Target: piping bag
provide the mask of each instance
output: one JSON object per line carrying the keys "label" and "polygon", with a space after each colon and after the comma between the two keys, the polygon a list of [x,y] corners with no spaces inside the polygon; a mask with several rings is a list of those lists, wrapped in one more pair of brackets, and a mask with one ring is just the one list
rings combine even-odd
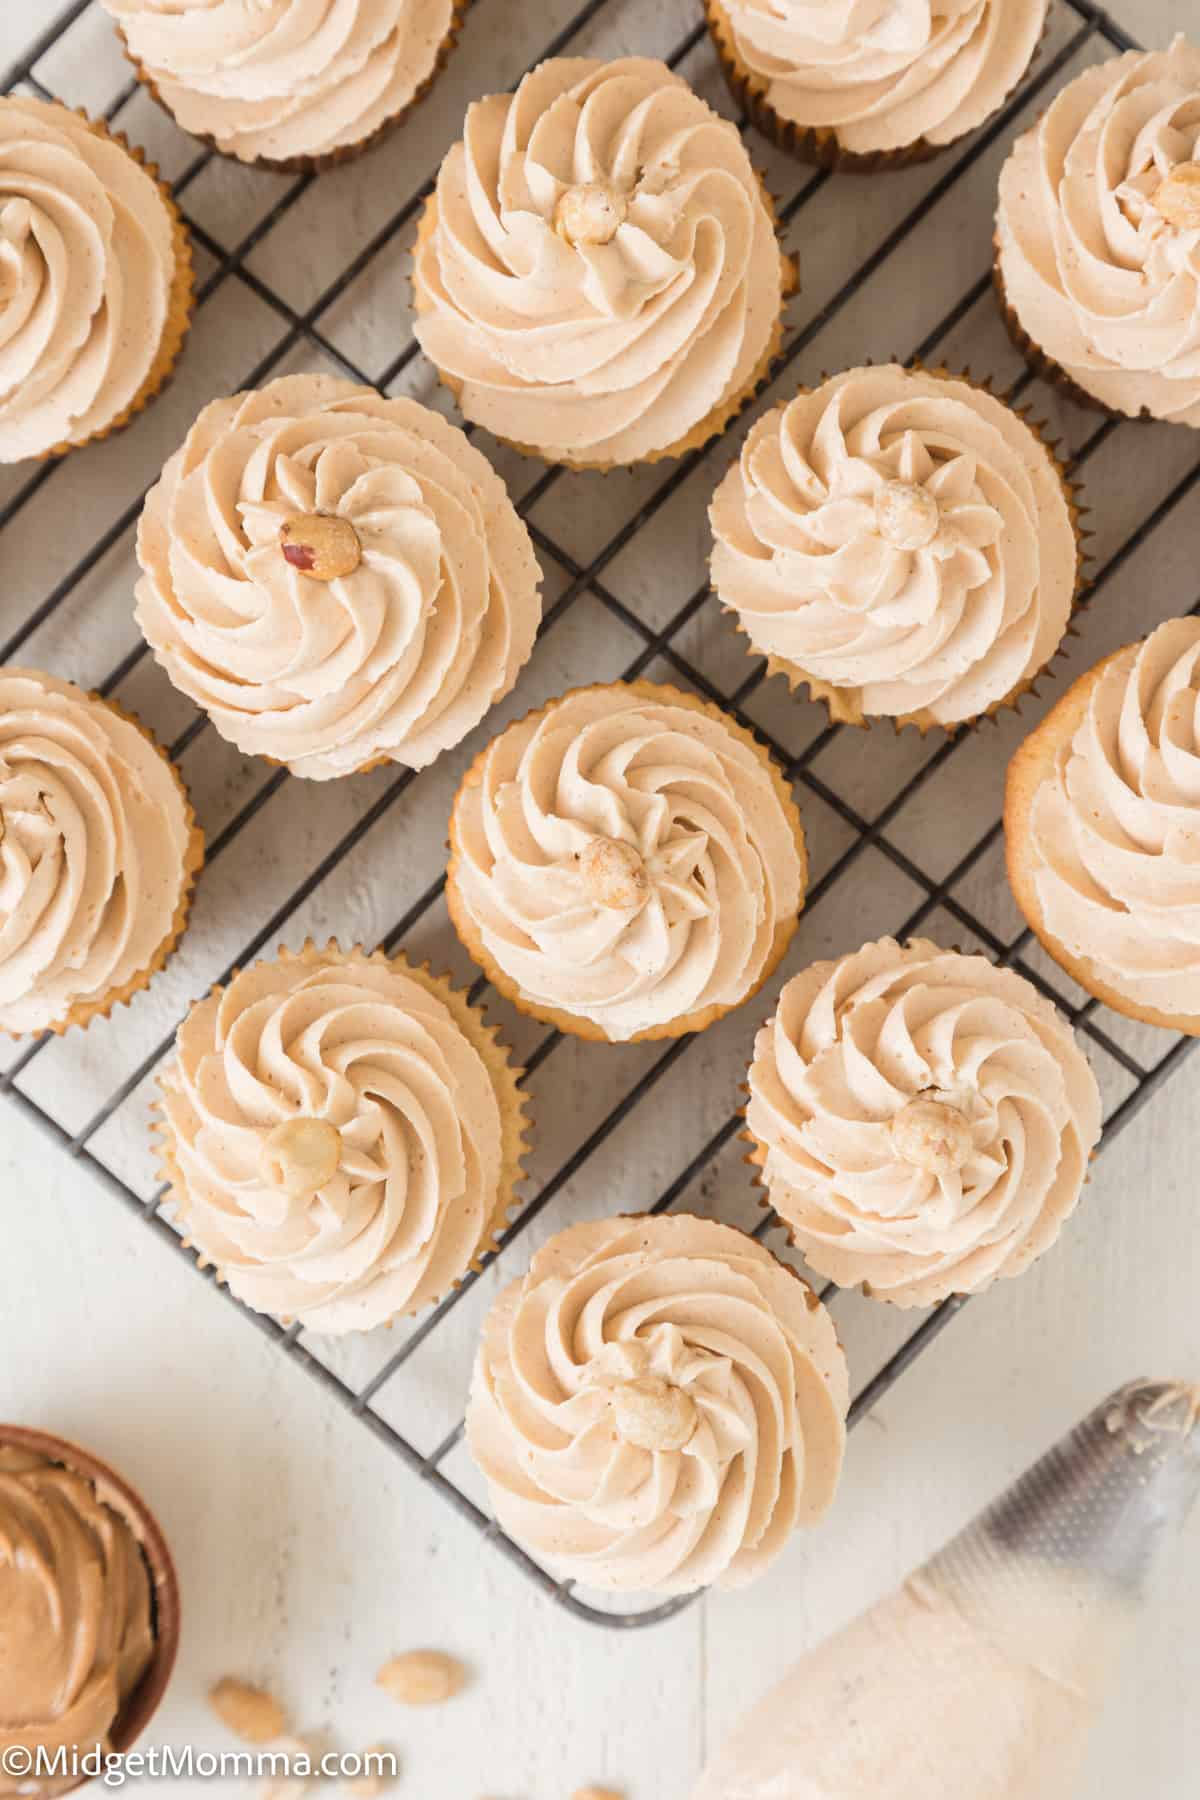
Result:
{"label": "piping bag", "polygon": [[800,1660],[783,1682],[746,1717],[706,1769],[692,1800],[1067,1800],[1080,1776],[1090,1728],[1128,1628],[1140,1610],[1155,1557],[1179,1529],[1200,1488],[1200,1386],[1141,1380],[1120,1390],[1092,1413],[891,1596]]}

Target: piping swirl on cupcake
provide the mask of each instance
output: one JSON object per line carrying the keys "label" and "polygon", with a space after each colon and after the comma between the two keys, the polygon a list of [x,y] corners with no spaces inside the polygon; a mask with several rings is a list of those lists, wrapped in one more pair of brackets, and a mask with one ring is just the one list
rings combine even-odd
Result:
{"label": "piping swirl on cupcake", "polygon": [[468,109],[464,136],[443,162],[416,252],[417,336],[426,353],[454,388],[467,418],[549,459],[611,465],[678,451],[683,442],[711,435],[757,379],[778,333],[784,270],[770,214],[740,135],[662,63],[641,57],[604,62],[565,57],[544,63],[522,81],[515,94],[491,96]]}
{"label": "piping swirl on cupcake", "polygon": [[1016,694],[1046,664],[1063,638],[1075,594],[1078,558],[1072,511],[1060,471],[1038,436],[1005,403],[963,380],[889,365],[847,371],[759,419],[711,503],[713,585],[758,650],[776,661],[792,681],[806,681],[829,700],[834,716],[857,722],[879,715],[948,727],[963,723]]}
{"label": "piping swirl on cupcake", "polygon": [[178,1032],[176,1051],[162,1078],[161,1133],[168,1174],[187,1238],[248,1306],[330,1334],[367,1330],[437,1301],[493,1241],[519,1178],[520,1105],[513,1074],[479,1019],[446,984],[398,960],[310,947],[246,969],[194,1007]]}
{"label": "piping swirl on cupcake", "polygon": [[155,180],[121,144],[64,106],[11,95],[0,100],[0,462],[12,462],[78,444],[120,422],[147,383],[163,343],[177,275],[174,219]]}
{"label": "piping swirl on cupcake", "polygon": [[835,132],[838,144],[854,156],[901,150],[919,143],[944,146],[972,131],[1001,106],[1027,69],[1044,29],[1048,0],[823,0],[716,0],[716,12],[725,14],[736,58],[778,117],[803,127]]}
{"label": "piping swirl on cupcake", "polygon": [[1082,718],[1055,756],[1051,777],[1037,786],[1029,814],[1033,875],[1042,926],[1074,956],[1087,959],[1101,979],[1128,1003],[1172,1016],[1200,1017],[1200,620],[1183,618],[1163,623],[1142,642],[1126,647],[1107,660],[1090,686]]}
{"label": "piping swirl on cupcake", "polygon": [[1113,410],[1200,425],[1200,51],[1179,37],[1167,52],[1132,52],[1085,71],[1060,93],[1035,126],[1018,139],[1001,173],[997,228],[997,266],[1007,303],[1022,332],[1082,390]]}
{"label": "piping swirl on cupcake", "polygon": [[213,140],[223,152],[248,162],[322,158],[363,143],[406,108],[432,76],[455,17],[452,0],[290,0],[205,0],[205,4],[163,7],[157,0],[102,0],[120,28],[130,54],[151,79],[160,98],[184,130]]}
{"label": "piping swirl on cupcake", "polygon": [[498,1520],[515,1540],[587,1586],[619,1590],[689,1591],[707,1584],[739,1586],[760,1576],[797,1526],[815,1522],[832,1502],[843,1456],[849,1378],[831,1319],[807,1286],[752,1239],[729,1227],[689,1216],[663,1216],[583,1223],[563,1231],[535,1255],[527,1274],[504,1291],[485,1324],[467,1416],[468,1445],[487,1478]]}
{"label": "piping swirl on cupcake", "polygon": [[171,764],[139,727],[104,702],[63,681],[31,671],[3,668],[0,672],[0,1030],[15,1033],[62,1028],[141,986],[182,928],[184,906],[202,853],[185,793]]}
{"label": "piping swirl on cupcake", "polygon": [[1021,975],[917,939],[904,946],[885,938],[838,961],[815,963],[785,986],[776,1012],[758,1034],[750,1072],[747,1122],[769,1199],[813,1269],[846,1287],[862,1283],[873,1296],[904,1306],[927,1305],[1019,1273],[1052,1244],[1077,1203],[1102,1122],[1097,1082],[1067,1022]]}
{"label": "piping swirl on cupcake", "polygon": [[138,536],[137,621],[172,682],[208,712],[219,732],[246,753],[268,756],[315,780],[339,777],[386,758],[420,769],[464,737],[512,686],[533,645],[540,614],[539,572],[527,532],[493,468],[456,427],[417,403],[315,374],[284,378],[206,407],[146,501]]}
{"label": "piping swirl on cupcake", "polygon": [[771,763],[724,715],[669,688],[639,683],[578,690],[510,727],[482,755],[459,792],[451,825],[452,855],[447,896],[460,937],[519,1005],[566,1028],[616,1041],[699,1028],[755,991],[775,965],[795,926],[806,872],[799,819]]}

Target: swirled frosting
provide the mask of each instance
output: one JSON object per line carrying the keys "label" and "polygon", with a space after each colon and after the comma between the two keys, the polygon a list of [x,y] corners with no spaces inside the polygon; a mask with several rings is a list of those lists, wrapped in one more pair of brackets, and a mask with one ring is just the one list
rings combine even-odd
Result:
{"label": "swirled frosting", "polygon": [[16,1034],[62,1026],[75,1008],[100,1005],[150,968],[160,948],[173,935],[197,854],[187,800],[171,764],[135,724],[71,684],[30,670],[0,669],[0,1029]]}
{"label": "swirled frosting", "polygon": [[0,461],[12,462],[83,441],[119,420],[147,382],[164,337],[176,268],[173,220],[156,182],[119,143],[62,105],[11,96],[0,99]]}
{"label": "swirled frosting", "polygon": [[1200,621],[1191,617],[1167,621],[1145,639],[1110,657],[1091,686],[1082,719],[1055,759],[1052,776],[1035,790],[1030,817],[1036,891],[1044,925],[1075,956],[1087,958],[1107,984],[1132,1003],[1169,1015],[1200,1015]]}
{"label": "swirled frosting", "polygon": [[667,1215],[583,1223],[559,1233],[535,1255],[527,1274],[504,1291],[485,1324],[467,1415],[468,1442],[489,1483],[496,1518],[510,1535],[561,1572],[595,1588],[684,1592],[707,1584],[742,1585],[761,1574],[797,1526],[817,1521],[833,1499],[843,1455],[849,1377],[831,1319],[807,1285],[743,1232],[700,1218]]}
{"label": "swirled frosting", "polygon": [[565,57],[541,64],[514,93],[480,100],[467,113],[464,138],[445,158],[416,256],[417,336],[427,354],[453,385],[467,418],[555,460],[615,464],[666,452],[749,389],[778,331],[784,271],[771,217],[740,134],[661,62],[636,57],[609,62]]}
{"label": "swirled frosting", "polygon": [[510,1129],[492,1067],[492,1039],[447,986],[402,962],[310,947],[241,972],[194,1007],[178,1032],[176,1052],[162,1080],[163,1141],[179,1214],[189,1240],[247,1305],[330,1334],[365,1330],[434,1302],[458,1280],[491,1237],[511,1196],[505,1149]]}
{"label": "swirled frosting", "polygon": [[[208,712],[219,732],[244,752],[268,756],[315,780],[345,775],[386,757],[419,769],[464,737],[511,687],[531,651],[540,617],[538,568],[526,530],[493,468],[456,427],[421,405],[324,375],[286,377],[206,407],[146,501],[138,536],[137,621],[170,680]],[[352,554],[331,579],[285,540],[296,521],[343,534]]]}
{"label": "swirled frosting", "polygon": [[448,897],[461,935],[524,1004],[589,1022],[616,1042],[663,1028],[741,1003],[766,977],[791,935],[804,893],[803,839],[794,810],[768,760],[727,717],[668,688],[638,683],[576,690],[541,712],[512,725],[488,747],[459,793],[454,816]]}
{"label": "swirled frosting", "polygon": [[1065,631],[1075,592],[1078,552],[1070,508],[1057,465],[1034,432],[1006,404],[967,382],[890,365],[849,371],[763,416],[712,501],[714,587],[759,651],[780,660],[791,675],[831,688],[844,716],[890,715],[950,725],[972,718],[1013,693],[1051,658]]}
{"label": "swirled frosting", "polygon": [[1001,173],[997,231],[998,266],[1007,299],[1025,333],[1085,391],[1113,410],[1200,425],[1200,207],[1195,202],[1200,173],[1200,51],[1178,37],[1167,52],[1133,52],[1084,71],[1060,93],[1035,126],[1018,139]]}
{"label": "swirled frosting", "polygon": [[134,1694],[152,1658],[154,1644],[149,1573],[130,1524],[98,1496],[95,1485],[69,1469],[23,1449],[0,1445],[0,1794],[51,1793],[76,1785],[70,1776],[30,1781],[7,1772],[2,1760],[4,1751],[87,1752],[106,1745],[123,1706]]}
{"label": "swirled frosting", "polygon": [[728,19],[737,59],[764,88],[766,101],[778,116],[806,127],[834,130],[840,146],[856,155],[905,148],[920,140],[943,146],[972,131],[1001,106],[1029,66],[1044,28],[1048,0],[718,0]]}
{"label": "swirled frosting", "polygon": [[758,1035],[749,1080],[748,1128],[757,1142],[768,1196],[813,1268],[845,1287],[862,1282],[873,1295],[903,1306],[925,1305],[1021,1272],[1054,1241],[1078,1200],[1102,1121],[1098,1085],[1069,1025],[1026,979],[979,956],[962,955],[916,939],[904,947],[885,938],[835,962],[817,962],[785,986],[776,1013]]}
{"label": "swirled frosting", "polygon": [[161,99],[184,130],[213,139],[222,151],[246,161],[285,162],[295,158],[321,157],[364,142],[406,108],[432,76],[453,24],[453,0],[181,0],[102,0],[124,35],[131,57],[147,71]]}

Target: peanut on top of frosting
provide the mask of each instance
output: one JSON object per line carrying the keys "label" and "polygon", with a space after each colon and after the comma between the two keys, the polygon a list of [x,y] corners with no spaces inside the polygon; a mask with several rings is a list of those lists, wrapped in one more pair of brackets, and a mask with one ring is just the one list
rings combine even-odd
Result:
{"label": "peanut on top of frosting", "polygon": [[1002,171],[997,219],[997,257],[1007,299],[1027,335],[1085,391],[1115,410],[1200,425],[1200,211],[1190,204],[1200,165],[1200,50],[1178,37],[1167,52],[1132,52],[1086,70],[1064,88],[1034,127],[1018,139]]}
{"label": "peanut on top of frosting", "polygon": [[173,220],[155,179],[117,142],[62,105],[16,96],[0,97],[0,462],[16,461],[84,440],[118,420],[144,387],[162,343],[176,270]]}
{"label": "peanut on top of frosting", "polygon": [[368,1329],[435,1301],[457,1281],[491,1237],[506,1203],[513,1173],[505,1164],[517,1105],[514,1076],[502,1098],[491,1068],[491,1040],[481,1023],[468,1034],[466,1009],[445,985],[402,961],[309,947],[245,969],[191,1009],[162,1080],[163,1145],[187,1237],[246,1304],[330,1334]]}
{"label": "peanut on top of frosting", "polygon": [[[107,1744],[122,1707],[135,1692],[152,1658],[154,1643],[149,1572],[129,1523],[100,1498],[92,1482],[41,1455],[0,1444],[0,1724],[0,1750],[44,1748],[51,1758],[60,1749],[86,1752]],[[8,1775],[0,1765],[0,1795],[31,1791],[28,1782]],[[76,1784],[69,1774],[58,1780],[36,1778],[36,1792],[45,1794]]]}
{"label": "peanut on top of frosting", "polygon": [[1058,751],[1052,777],[1038,786],[1029,812],[1036,892],[1046,930],[1075,956],[1088,959],[1102,980],[1132,1004],[1172,1016],[1200,1016],[1200,620],[1190,617],[1170,620],[1108,660],[1090,690],[1079,726]]}
{"label": "peanut on top of frosting", "polygon": [[594,1587],[685,1592],[711,1582],[730,1587],[758,1577],[797,1527],[819,1519],[833,1499],[843,1454],[849,1378],[831,1319],[809,1287],[754,1240],[727,1226],[692,1216],[600,1220],[563,1230],[535,1255],[526,1275],[503,1291],[484,1327],[467,1416],[468,1444],[488,1479],[496,1515],[506,1531],[561,1572]]}
{"label": "peanut on top of frosting", "polygon": [[556,460],[620,463],[668,450],[749,387],[770,346],[781,312],[783,269],[772,220],[741,136],[660,61],[634,57],[608,62],[566,57],[542,63],[515,91],[478,101],[468,110],[464,136],[442,162],[431,218],[416,253],[417,336],[432,361],[454,383],[467,418]]}
{"label": "peanut on top of frosting", "polygon": [[718,0],[727,15],[738,58],[765,87],[767,103],[781,117],[807,127],[833,129],[841,146],[857,155],[904,148],[920,140],[943,146],[971,131],[1001,106],[1029,65],[1044,28],[1048,0]]}
{"label": "peanut on top of frosting", "polygon": [[323,375],[289,376],[206,407],[147,499],[138,533],[137,622],[173,683],[208,711],[218,731],[245,752],[270,756],[303,776],[328,780],[387,757],[418,769],[461,740],[511,687],[531,651],[540,617],[539,572],[528,534],[498,475],[458,428],[420,404]]}
{"label": "peanut on top of frosting", "polygon": [[759,418],[712,501],[713,584],[759,651],[778,659],[788,674],[837,689],[847,716],[888,715],[950,726],[972,718],[1009,696],[1046,664],[1061,641],[1074,600],[1078,561],[1075,528],[1060,471],[1036,433],[1002,401],[964,380],[888,365],[850,370]]}
{"label": "peanut on top of frosting", "polygon": [[904,1306],[925,1305],[1021,1272],[1053,1242],[1078,1200],[1102,1121],[1097,1082],[1067,1022],[1022,975],[918,939],[903,947],[886,937],[834,962],[817,962],[785,985],[775,1014],[759,1033],[749,1077],[748,1127],[759,1147],[762,1175],[771,1202],[814,1269],[845,1287],[862,1282],[873,1295]]}
{"label": "peanut on top of frosting", "polygon": [[75,1008],[103,1003],[147,969],[172,931],[193,861],[192,828],[187,800],[171,764],[139,728],[105,703],[65,681],[30,671],[0,668],[0,1029],[17,1034],[62,1025]]}
{"label": "peanut on top of frosting", "polygon": [[185,131],[213,138],[223,151],[247,161],[279,161],[327,154],[361,143],[406,108],[433,73],[454,17],[453,0],[246,0],[208,0],[163,6],[159,0],[102,0],[121,29],[132,57],[146,69],[163,101]]}
{"label": "peanut on top of frosting", "polygon": [[716,709],[695,705],[674,690],[641,683],[581,689],[509,727],[485,752],[455,802],[450,897],[456,922],[532,1010],[549,1009],[597,1024],[610,1040],[624,1040],[704,1011],[736,1005],[755,989],[779,953],[801,904],[804,873],[798,823],[764,755]]}

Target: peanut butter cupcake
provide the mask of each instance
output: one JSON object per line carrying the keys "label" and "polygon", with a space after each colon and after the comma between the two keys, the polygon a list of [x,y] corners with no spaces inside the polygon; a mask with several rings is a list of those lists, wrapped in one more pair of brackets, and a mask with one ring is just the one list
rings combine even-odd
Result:
{"label": "peanut butter cupcake", "polygon": [[208,713],[217,731],[244,753],[267,756],[306,778],[329,780],[391,760],[421,769],[464,737],[512,687],[533,646],[540,618],[539,571],[528,533],[497,473],[457,427],[415,402],[324,375],[289,376],[206,407],[147,499],[138,533],[137,623],[171,682]]}
{"label": "peanut butter cupcake", "polygon": [[579,689],[514,723],[480,754],[458,792],[451,821],[446,898],[458,935],[492,981],[520,1010],[580,1037],[615,1042],[674,1037],[703,1029],[754,993],[776,968],[796,928],[808,873],[803,832],[789,786],[766,752],[722,710],[673,688],[641,681]]}
{"label": "peanut butter cupcake", "polygon": [[[143,1499],[125,1481],[88,1452],[46,1432],[0,1424],[0,1654],[4,1678],[0,1686],[0,1796],[57,1796],[83,1784],[85,1774],[43,1777],[32,1766],[37,1752],[68,1762],[91,1754],[128,1751],[154,1715],[171,1675],[179,1639],[180,1599],[174,1566],[159,1525]],[[23,1775],[16,1762],[29,1752],[30,1770]]]}
{"label": "peanut butter cupcake", "polygon": [[203,5],[163,6],[158,0],[101,0],[115,21],[141,81],[183,129],[225,154],[261,168],[292,171],[316,170],[342,163],[370,147],[405,118],[414,104],[427,92],[455,44],[468,0],[340,0],[336,6],[307,4],[302,0],[206,0]]}
{"label": "peanut butter cupcake", "polygon": [[616,1218],[568,1227],[537,1252],[526,1275],[503,1291],[484,1326],[467,1415],[467,1443],[488,1481],[496,1518],[508,1534],[562,1576],[599,1589],[686,1593],[708,1584],[740,1587],[762,1576],[797,1528],[817,1523],[834,1499],[844,1452],[849,1375],[831,1318],[807,1284],[750,1237],[724,1224],[685,1215]]}
{"label": "peanut butter cupcake", "polygon": [[926,1306],[1020,1273],[1053,1244],[1078,1202],[1102,1124],[1096,1079],[1068,1023],[1027,979],[980,956],[959,954],[918,939],[903,946],[886,937],[836,961],[815,963],[785,985],[775,1013],[759,1033],[749,1074],[748,1133],[767,1199],[815,1272],[901,1307]]}
{"label": "peanut butter cupcake", "polygon": [[1004,103],[1026,73],[1044,33],[1049,0],[824,0],[704,0],[710,30],[734,98],[771,141],[823,166],[867,172],[908,165],[929,158],[982,125]]}
{"label": "peanut butter cupcake", "polygon": [[1063,89],[1035,126],[1017,140],[1001,172],[995,246],[995,276],[1009,331],[1036,371],[1079,402],[1115,413],[1200,425],[1200,50],[1179,36],[1167,51],[1132,52],[1085,70]]}
{"label": "peanut butter cupcake", "polygon": [[660,61],[631,57],[609,62],[574,57],[549,60],[523,79],[514,94],[493,95],[469,108],[462,140],[447,154],[421,221],[414,267],[417,338],[468,419],[533,455],[579,467],[608,468],[680,455],[719,432],[765,376],[780,341],[782,303],[794,285],[794,270],[778,248],[771,207],[739,134]]}
{"label": "peanut butter cupcake", "polygon": [[157,172],[121,135],[59,104],[10,95],[0,99],[0,463],[62,454],[122,427],[160,391],[172,371],[188,328],[194,286],[190,245],[179,211]]}
{"label": "peanut butter cupcake", "polygon": [[175,1053],[162,1076],[158,1128],[165,1169],[185,1238],[245,1305],[326,1334],[365,1331],[434,1304],[495,1244],[522,1174],[524,1097],[506,1051],[464,994],[403,958],[341,950],[333,942],[257,963],[196,1004],[178,1031]]}
{"label": "peanut butter cupcake", "polygon": [[179,773],[149,733],[118,706],[44,673],[0,668],[0,1031],[15,1034],[84,1025],[144,988],[174,948],[185,926],[194,881],[203,860],[203,840]]}
{"label": "peanut butter cupcake", "polygon": [[1007,775],[1005,823],[1009,880],[1022,912],[1043,945],[1075,981],[1115,1010],[1137,1020],[1200,1036],[1200,866],[1195,847],[1200,838],[1200,620],[1190,616],[1165,622],[1142,641],[1123,647],[1080,678],[1015,752]]}
{"label": "peanut butter cupcake", "polygon": [[986,389],[946,373],[889,365],[849,370],[779,406],[756,422],[710,506],[713,588],[770,669],[825,701],[833,720],[864,726],[874,718],[953,730],[1020,698],[1060,647],[1078,590],[1080,565],[1076,497],[1054,455],[1031,424]]}

